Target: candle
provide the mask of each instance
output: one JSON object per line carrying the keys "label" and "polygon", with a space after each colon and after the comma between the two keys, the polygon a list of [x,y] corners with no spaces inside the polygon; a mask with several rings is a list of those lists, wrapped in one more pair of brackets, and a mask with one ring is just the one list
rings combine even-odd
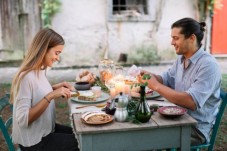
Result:
{"label": "candle", "polygon": [[120,92],[124,93],[125,91],[125,85],[124,81],[117,81],[115,84],[115,89],[116,87],[115,92],[116,90],[116,94],[117,96]]}
{"label": "candle", "polygon": [[129,99],[131,99],[131,85],[129,85],[125,84],[125,94],[127,94]]}
{"label": "candle", "polygon": [[113,87],[114,88],[110,88],[110,93],[111,99],[115,98],[116,92],[115,93],[115,88]]}

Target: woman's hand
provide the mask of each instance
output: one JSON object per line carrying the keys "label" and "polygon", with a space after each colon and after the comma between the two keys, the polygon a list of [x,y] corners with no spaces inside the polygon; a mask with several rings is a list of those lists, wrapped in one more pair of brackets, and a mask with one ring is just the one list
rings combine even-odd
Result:
{"label": "woman's hand", "polygon": [[61,87],[63,87],[67,88],[71,91],[75,91],[75,88],[69,84],[69,83],[64,81],[64,82],[59,83],[52,86],[53,90],[57,89]]}
{"label": "woman's hand", "polygon": [[71,90],[65,87],[61,87],[57,89],[56,89],[49,93],[46,97],[50,100],[61,97],[63,97],[67,99],[69,99],[71,96]]}

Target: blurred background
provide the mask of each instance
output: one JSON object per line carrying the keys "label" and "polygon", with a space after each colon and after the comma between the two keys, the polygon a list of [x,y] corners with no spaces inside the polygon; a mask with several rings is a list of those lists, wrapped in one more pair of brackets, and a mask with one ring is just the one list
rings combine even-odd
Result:
{"label": "blurred background", "polygon": [[135,63],[142,63],[167,62],[175,59],[175,49],[170,45],[171,39],[170,34],[171,28],[171,24],[177,20],[186,17],[190,17],[200,21],[205,21],[207,25],[203,45],[206,50],[217,57],[223,57],[227,56],[227,45],[225,45],[224,35],[227,35],[227,16],[227,0],[147,0],[78,0],[74,1],[70,0],[0,0],[0,60],[1,64],[16,64],[22,60],[33,37],[41,28],[48,27],[52,28],[63,36],[66,42],[64,50],[62,55],[61,60],[57,66],[65,67],[69,66],[96,65],[105,57],[111,59],[116,62],[121,61],[128,64]]}

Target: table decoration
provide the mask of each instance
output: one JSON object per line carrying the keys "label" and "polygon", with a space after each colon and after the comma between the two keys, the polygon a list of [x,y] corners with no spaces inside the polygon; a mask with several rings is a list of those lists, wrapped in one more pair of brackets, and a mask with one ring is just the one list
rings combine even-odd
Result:
{"label": "table decoration", "polygon": [[145,91],[145,87],[146,86],[142,85],[140,87],[140,101],[135,112],[135,116],[137,120],[143,123],[145,123],[149,121],[152,114],[152,113],[147,102],[146,101]]}

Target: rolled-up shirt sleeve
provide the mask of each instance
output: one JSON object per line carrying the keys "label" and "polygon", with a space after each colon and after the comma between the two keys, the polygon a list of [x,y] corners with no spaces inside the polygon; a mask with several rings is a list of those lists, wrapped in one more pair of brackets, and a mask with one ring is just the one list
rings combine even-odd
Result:
{"label": "rolled-up shirt sleeve", "polygon": [[16,97],[16,106],[15,110],[16,114],[16,119],[13,119],[17,121],[19,126],[24,127],[28,127],[28,123],[29,109],[31,108],[32,92],[32,86],[28,78],[27,79],[25,75],[20,84],[18,93]]}

